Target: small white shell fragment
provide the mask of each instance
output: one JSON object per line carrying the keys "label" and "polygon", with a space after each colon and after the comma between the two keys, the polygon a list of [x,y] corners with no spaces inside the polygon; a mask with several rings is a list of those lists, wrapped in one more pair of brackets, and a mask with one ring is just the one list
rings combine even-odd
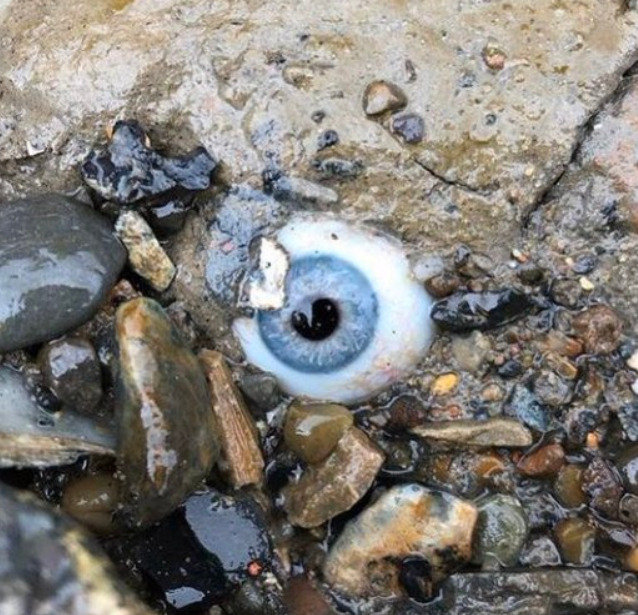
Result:
{"label": "small white shell fragment", "polygon": [[240,305],[246,305],[253,308],[263,310],[272,310],[282,308],[285,302],[285,282],[290,264],[289,256],[284,249],[276,240],[261,237],[259,247],[258,268],[250,272],[242,288],[241,296],[245,296],[246,300],[241,302]]}
{"label": "small white shell fragment", "polygon": [[128,259],[132,269],[151,284],[154,289],[160,292],[165,291],[171,284],[176,272],[176,268],[156,238],[151,228],[140,214],[131,210],[120,213],[115,225],[116,233],[128,251]]}
{"label": "small white shell fragment", "polygon": [[594,290],[595,286],[588,277],[582,276],[579,280],[580,285],[582,289],[588,292],[590,292]]}
{"label": "small white shell fragment", "polygon": [[638,371],[638,350],[637,350],[627,359],[626,363],[629,368],[635,371]]}

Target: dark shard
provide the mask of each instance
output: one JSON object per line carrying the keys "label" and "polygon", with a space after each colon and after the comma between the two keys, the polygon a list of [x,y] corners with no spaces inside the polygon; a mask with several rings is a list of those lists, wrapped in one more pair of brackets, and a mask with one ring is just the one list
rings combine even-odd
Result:
{"label": "dark shard", "polygon": [[583,488],[589,498],[589,503],[592,508],[603,515],[611,519],[618,519],[619,509],[619,503],[624,490],[622,486],[620,477],[614,466],[604,460],[599,458],[594,458],[590,463],[583,473]]}
{"label": "dark shard", "polygon": [[505,289],[501,290],[478,292],[458,293],[439,301],[435,303],[431,313],[432,319],[440,326],[451,331],[484,330],[495,328],[516,320],[524,316],[534,304],[531,298],[517,289]]}
{"label": "dark shard", "polygon": [[549,430],[551,419],[551,415],[547,407],[540,403],[532,391],[530,391],[525,385],[519,384],[514,387],[510,396],[505,405],[505,410],[507,415],[514,417],[526,425],[537,431],[543,432]]}
{"label": "dark shard", "polygon": [[133,120],[116,121],[111,139],[105,149],[91,151],[82,166],[81,171],[84,180],[101,198],[123,204],[130,204],[143,200],[155,205],[163,204],[172,198],[192,192],[204,190],[210,187],[212,174],[219,163],[202,147],[198,147],[188,154],[176,157],[165,157],[149,147],[147,136],[140,124]]}
{"label": "dark shard", "polygon": [[305,309],[293,311],[291,318],[291,323],[296,332],[304,338],[313,341],[320,341],[328,338],[338,328],[340,317],[337,305],[330,299],[325,298],[321,298],[314,301]]}
{"label": "dark shard", "polygon": [[498,370],[498,374],[503,378],[507,379],[514,378],[521,374],[523,370],[521,363],[515,360],[507,360]]}
{"label": "dark shard", "polygon": [[339,142],[339,138],[338,133],[334,130],[330,129],[325,131],[319,136],[317,144],[317,150],[320,151],[326,148],[331,147],[335,145]]}
{"label": "dark shard", "polygon": [[425,559],[417,556],[412,556],[404,558],[400,565],[399,578],[399,582],[410,598],[414,599],[418,602],[425,602],[433,597],[433,588],[432,567]]}
{"label": "dark shard", "polygon": [[159,591],[165,601],[181,613],[201,612],[222,601],[241,583],[252,576],[256,563],[259,570],[267,568],[272,558],[272,549],[261,510],[253,500],[226,497],[213,490],[204,490],[196,493],[189,498],[171,515],[141,533],[108,541],[106,546],[113,559],[138,571],[149,583],[151,591]]}
{"label": "dark shard", "polygon": [[181,198],[172,199],[156,207],[150,207],[145,213],[145,217],[159,238],[165,238],[178,232],[183,228],[187,214],[190,210],[194,202],[194,195],[189,194]]}
{"label": "dark shard", "polygon": [[337,158],[327,158],[325,159],[315,159],[312,164],[314,168],[323,179],[348,179],[357,177],[362,174],[365,168],[362,162],[355,160],[354,161]]}
{"label": "dark shard", "polygon": [[393,133],[401,137],[404,142],[408,144],[415,144],[420,142],[423,140],[425,130],[423,118],[416,114],[403,114],[405,115],[395,116],[392,120],[391,129]]}
{"label": "dark shard", "polygon": [[594,270],[597,264],[597,258],[592,255],[584,256],[576,261],[572,268],[573,272],[579,275],[587,274]]}
{"label": "dark shard", "polygon": [[624,405],[617,411],[618,418],[628,439],[632,441],[638,441],[638,403],[633,403]]}

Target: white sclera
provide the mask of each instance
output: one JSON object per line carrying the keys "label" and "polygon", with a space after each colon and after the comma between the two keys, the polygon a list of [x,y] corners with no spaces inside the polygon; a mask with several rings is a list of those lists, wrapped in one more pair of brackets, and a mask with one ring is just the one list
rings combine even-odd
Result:
{"label": "white sclera", "polygon": [[321,255],[333,256],[352,264],[367,278],[377,296],[378,306],[378,321],[373,340],[356,359],[344,367],[329,373],[308,373],[295,370],[274,356],[263,341],[256,318],[237,318],[233,324],[233,329],[243,348],[248,361],[263,370],[274,373],[283,389],[292,395],[344,403],[357,403],[376,394],[392,383],[404,378],[416,365],[426,352],[432,340],[434,328],[429,315],[433,302],[421,284],[414,279],[406,256],[399,241],[371,229],[322,216],[307,215],[296,217],[278,232],[277,240],[286,249],[292,261],[305,257]]}

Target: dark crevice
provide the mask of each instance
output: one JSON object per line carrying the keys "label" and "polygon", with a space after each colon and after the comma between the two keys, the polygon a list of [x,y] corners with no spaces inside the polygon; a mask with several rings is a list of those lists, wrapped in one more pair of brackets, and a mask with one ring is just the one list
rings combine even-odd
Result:
{"label": "dark crevice", "polygon": [[459,180],[451,180],[442,175],[431,168],[417,158],[413,158],[414,162],[421,168],[446,185],[456,187],[465,191],[484,197],[489,197],[496,189],[496,187],[482,189],[471,186]]}
{"label": "dark crevice", "polygon": [[533,217],[541,208],[551,200],[551,195],[555,188],[561,181],[569,169],[576,163],[582,147],[590,135],[600,115],[606,110],[608,106],[616,104],[622,100],[633,79],[638,78],[638,60],[636,60],[622,76],[616,88],[597,105],[588,118],[579,128],[568,161],[556,177],[539,196],[530,207],[525,216],[522,223],[522,233],[526,235]]}

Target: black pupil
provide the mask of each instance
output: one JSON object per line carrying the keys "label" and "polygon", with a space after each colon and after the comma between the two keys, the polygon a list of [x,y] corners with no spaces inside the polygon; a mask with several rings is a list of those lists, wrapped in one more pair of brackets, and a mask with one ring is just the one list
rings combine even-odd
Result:
{"label": "black pupil", "polygon": [[309,309],[293,311],[291,318],[291,323],[296,332],[306,339],[313,341],[320,341],[326,339],[337,329],[339,322],[339,312],[336,303],[330,299],[326,298],[315,299],[309,306]]}

